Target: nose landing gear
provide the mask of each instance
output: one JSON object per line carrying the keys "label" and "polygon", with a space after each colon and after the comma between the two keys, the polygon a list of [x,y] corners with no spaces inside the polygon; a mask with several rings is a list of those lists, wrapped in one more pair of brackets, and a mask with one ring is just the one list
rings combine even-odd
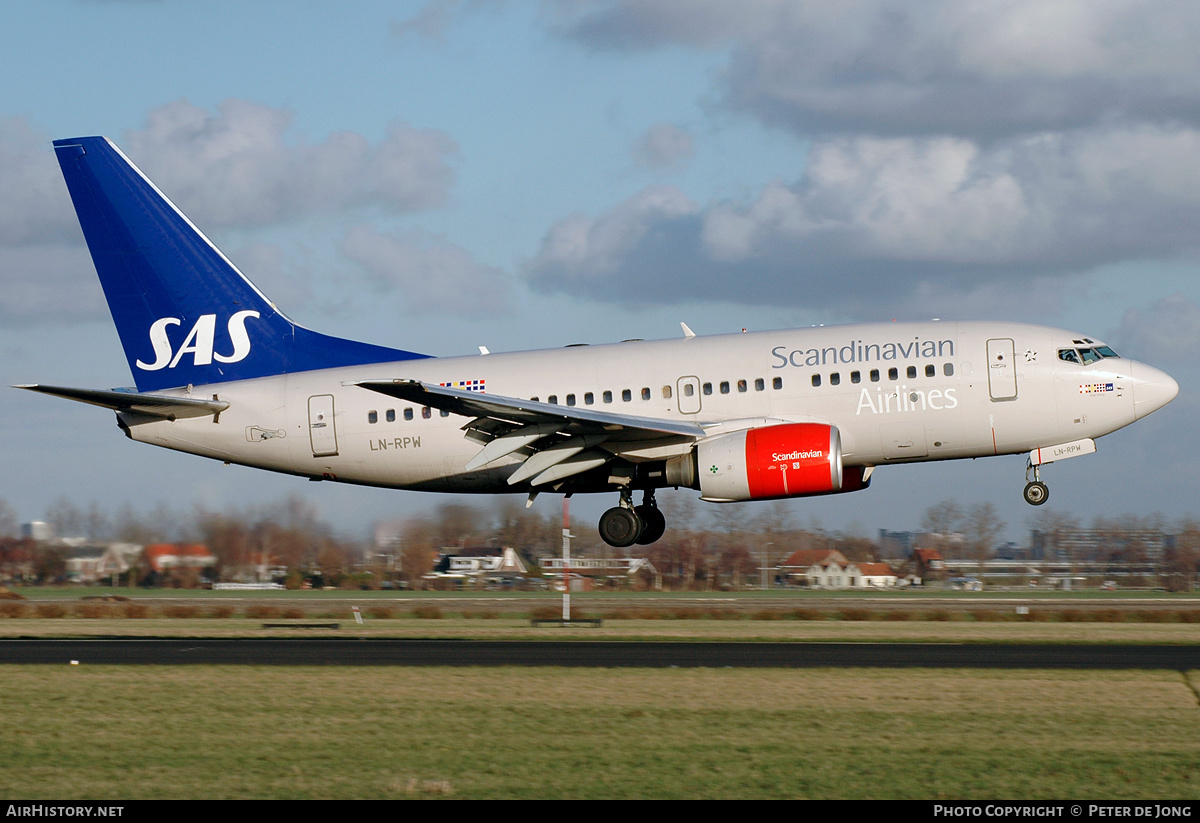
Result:
{"label": "nose landing gear", "polygon": [[608,545],[619,548],[627,547],[634,544],[646,545],[656,542],[664,534],[666,525],[664,516],[658,508],[652,490],[645,490],[642,505],[634,507],[632,500],[632,489],[621,489],[619,505],[604,512],[599,521],[599,531],[602,538]]}
{"label": "nose landing gear", "polygon": [[1049,495],[1048,487],[1040,479],[1040,466],[1031,461],[1027,464],[1026,475],[1027,482],[1023,494],[1026,502],[1034,506],[1039,506],[1047,502]]}

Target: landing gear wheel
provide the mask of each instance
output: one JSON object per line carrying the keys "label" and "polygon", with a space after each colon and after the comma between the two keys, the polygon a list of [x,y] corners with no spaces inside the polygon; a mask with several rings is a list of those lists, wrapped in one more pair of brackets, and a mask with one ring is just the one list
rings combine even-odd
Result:
{"label": "landing gear wheel", "polygon": [[1045,503],[1049,497],[1048,487],[1043,483],[1039,481],[1027,483],[1024,489],[1024,498],[1029,505],[1039,506]]}
{"label": "landing gear wheel", "polygon": [[635,543],[642,531],[642,521],[633,509],[618,506],[607,510],[601,517],[599,524],[599,534],[608,545],[619,548],[627,547]]}
{"label": "landing gear wheel", "polygon": [[642,529],[635,542],[641,545],[648,545],[654,543],[662,537],[666,529],[665,517],[657,507],[650,505],[642,505],[635,508],[635,512],[642,522]]}

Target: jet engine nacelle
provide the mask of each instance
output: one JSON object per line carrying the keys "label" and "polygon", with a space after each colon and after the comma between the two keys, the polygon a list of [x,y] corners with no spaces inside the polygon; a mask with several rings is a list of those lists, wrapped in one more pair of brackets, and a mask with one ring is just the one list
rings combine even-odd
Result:
{"label": "jet engine nacelle", "polygon": [[860,467],[852,467],[845,477],[843,471],[840,434],[837,428],[826,424],[796,423],[749,429],[719,436],[700,442],[691,456],[666,467],[674,483],[700,489],[703,499],[716,502],[740,501],[827,494],[862,489],[869,483],[869,473]]}

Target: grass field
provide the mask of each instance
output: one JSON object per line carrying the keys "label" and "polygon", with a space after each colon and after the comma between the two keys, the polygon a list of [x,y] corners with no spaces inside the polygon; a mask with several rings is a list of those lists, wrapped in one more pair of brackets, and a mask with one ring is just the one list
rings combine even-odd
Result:
{"label": "grass field", "polygon": [[0,794],[5,798],[645,798],[1200,799],[1200,673],[972,671],[451,669],[220,667],[85,667],[4,667],[0,704],[7,737],[0,759]]}
{"label": "grass field", "polygon": [[[1010,671],[468,668],[134,667],[88,666],[0,666],[0,712],[7,736],[0,750],[0,797],[7,799],[274,798],[641,798],[1200,799],[1200,672]],[[79,589],[33,600],[0,618],[0,636],[299,636],[527,639],[761,640],[992,643],[1200,643],[1195,599],[1154,598],[1110,612],[1105,601],[1049,600],[1019,619],[1003,598],[931,601],[867,598],[787,611],[768,593],[715,607],[686,597],[654,597],[653,615],[640,612],[652,598],[578,597],[581,608],[608,614],[601,629],[530,628],[529,613],[557,602],[547,598],[436,597],[364,599],[365,624],[354,623],[349,606],[359,598],[271,593],[242,602],[198,594],[180,599],[143,598],[138,606],[80,600]],[[298,617],[338,620],[337,629],[266,629],[262,624]],[[902,616],[886,607],[897,601],[911,610]],[[283,611],[251,611],[264,601]]]}

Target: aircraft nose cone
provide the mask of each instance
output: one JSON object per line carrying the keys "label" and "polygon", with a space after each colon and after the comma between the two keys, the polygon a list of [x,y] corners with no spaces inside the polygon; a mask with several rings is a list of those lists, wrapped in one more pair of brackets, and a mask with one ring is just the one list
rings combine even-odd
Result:
{"label": "aircraft nose cone", "polygon": [[1133,369],[1134,385],[1133,393],[1134,397],[1135,419],[1140,419],[1163,407],[1178,395],[1178,383],[1165,372],[1139,362]]}

